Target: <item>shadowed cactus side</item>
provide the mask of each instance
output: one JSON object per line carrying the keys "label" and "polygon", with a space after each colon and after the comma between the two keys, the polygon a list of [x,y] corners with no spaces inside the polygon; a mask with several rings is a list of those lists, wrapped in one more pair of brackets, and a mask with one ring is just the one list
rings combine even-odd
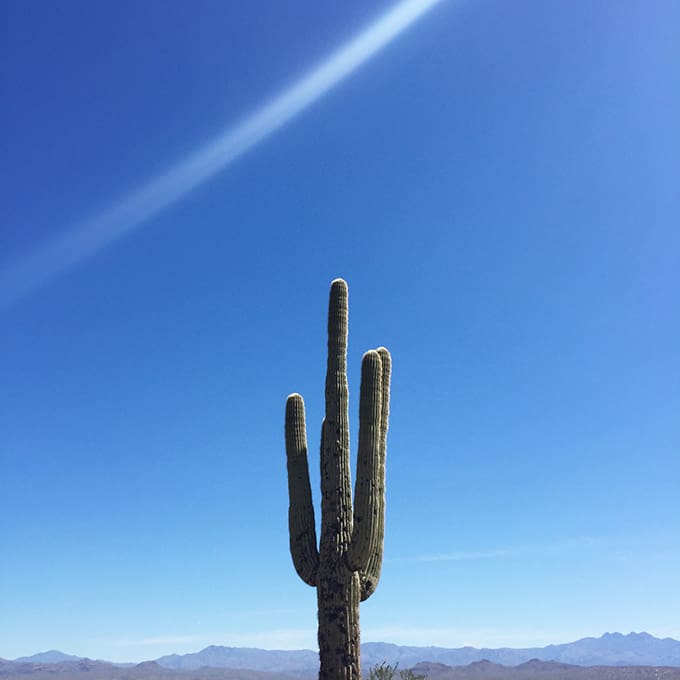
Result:
{"label": "shadowed cactus side", "polygon": [[290,547],[295,569],[304,582],[317,588],[319,629],[320,680],[360,680],[359,604],[373,593],[379,580],[383,554],[385,492],[385,460],[388,423],[391,360],[389,352],[383,347],[367,352],[362,359],[359,416],[359,437],[354,507],[352,503],[349,446],[348,393],[346,363],[348,316],[348,294],[346,282],[337,278],[331,285],[328,322],[328,355],[325,391],[325,414],[321,435],[321,534],[318,549],[308,466],[304,402],[299,394],[291,394],[287,399],[285,429],[289,493],[289,519]]}

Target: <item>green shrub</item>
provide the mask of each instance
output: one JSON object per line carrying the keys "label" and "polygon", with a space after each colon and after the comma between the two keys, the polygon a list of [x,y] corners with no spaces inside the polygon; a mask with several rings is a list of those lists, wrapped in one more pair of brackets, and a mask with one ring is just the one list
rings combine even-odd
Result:
{"label": "green shrub", "polygon": [[394,680],[398,673],[399,680],[426,680],[427,676],[424,674],[417,674],[411,669],[398,670],[398,663],[393,665],[383,662],[370,669],[368,677],[368,680]]}

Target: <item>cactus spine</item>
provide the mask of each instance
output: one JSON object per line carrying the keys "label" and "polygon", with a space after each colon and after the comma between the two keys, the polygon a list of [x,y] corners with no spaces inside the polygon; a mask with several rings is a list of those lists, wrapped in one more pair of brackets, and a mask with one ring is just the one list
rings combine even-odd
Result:
{"label": "cactus spine", "polygon": [[296,571],[303,581],[317,589],[319,628],[320,680],[360,680],[359,602],[368,598],[376,589],[382,565],[384,528],[386,438],[388,421],[391,360],[389,352],[383,347],[366,352],[362,361],[359,415],[360,419],[356,482],[353,509],[352,503],[349,450],[348,394],[346,364],[348,317],[348,295],[346,282],[337,278],[331,285],[328,322],[328,358],[325,391],[325,416],[321,430],[321,535],[318,549],[308,467],[304,402],[299,394],[291,394],[287,399],[285,429],[289,492],[289,525],[291,554]]}

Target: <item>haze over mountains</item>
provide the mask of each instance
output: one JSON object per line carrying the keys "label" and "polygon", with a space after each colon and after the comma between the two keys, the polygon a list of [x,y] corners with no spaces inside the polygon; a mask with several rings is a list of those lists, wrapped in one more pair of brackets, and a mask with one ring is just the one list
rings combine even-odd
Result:
{"label": "haze over mountains", "polygon": [[[484,661],[505,666],[516,667],[531,661],[553,662],[578,666],[651,666],[680,667],[680,642],[671,638],[660,639],[644,632],[625,635],[618,633],[606,633],[598,638],[585,638],[569,643],[536,648],[515,649],[511,648],[490,649],[469,647],[457,648],[399,646],[387,643],[363,643],[362,648],[362,665],[367,668],[383,662],[399,664],[400,668],[411,668],[417,664],[430,665],[428,675],[443,677],[442,666],[451,667],[464,666]],[[318,670],[318,654],[313,650],[276,651],[251,648],[238,648],[219,646],[209,646],[199,652],[181,655],[173,654],[134,667],[148,666],[148,670],[193,671],[199,669],[236,669],[279,674],[283,673],[302,677],[313,676]],[[15,660],[4,664],[31,664],[42,666],[46,664],[73,665],[77,662],[93,662],[53,650]]]}

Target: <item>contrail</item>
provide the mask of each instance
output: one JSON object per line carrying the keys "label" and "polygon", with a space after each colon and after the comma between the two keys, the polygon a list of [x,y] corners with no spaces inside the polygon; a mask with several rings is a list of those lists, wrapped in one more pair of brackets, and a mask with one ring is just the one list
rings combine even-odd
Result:
{"label": "contrail", "polygon": [[123,199],[111,209],[61,235],[41,248],[0,271],[0,306],[8,306],[124,235],[133,230],[227,166],[247,151],[276,131],[365,63],[441,0],[403,0],[292,85],[241,122],[223,132],[192,154]]}

